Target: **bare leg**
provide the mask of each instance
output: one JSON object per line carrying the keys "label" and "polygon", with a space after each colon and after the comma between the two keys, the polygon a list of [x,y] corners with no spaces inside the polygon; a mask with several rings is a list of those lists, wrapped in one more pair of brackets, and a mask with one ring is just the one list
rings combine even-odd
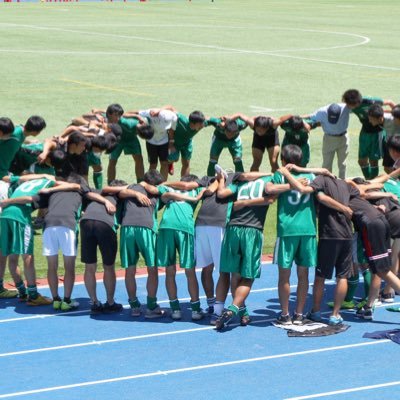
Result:
{"label": "bare leg", "polygon": [[136,299],[137,295],[137,288],[135,276],[136,274],[136,266],[129,266],[129,267],[125,269],[125,284],[129,300],[133,300]]}
{"label": "bare leg", "polygon": [[94,264],[85,264],[84,279],[85,286],[90,298],[90,299],[93,303],[97,303],[98,301],[96,290],[97,285],[96,280],[96,276],[95,276],[97,268],[97,263],[92,263]]}
{"label": "bare leg", "polygon": [[147,267],[148,276],[146,288],[147,288],[147,293],[148,297],[150,297],[154,298],[157,296],[158,284],[159,280],[158,279],[158,268],[156,267]]}
{"label": "bare leg", "polygon": [[103,283],[105,287],[106,291],[107,302],[111,305],[114,304],[114,299],[116,284],[116,280],[115,265],[103,265],[104,272],[103,277]]}
{"label": "bare leg", "polygon": [[302,314],[303,312],[307,297],[309,285],[308,274],[309,276],[309,268],[300,266],[298,266],[297,269],[298,279],[297,294],[297,298],[296,313],[298,314]]}
{"label": "bare leg", "polygon": [[58,255],[53,255],[55,256],[47,256],[48,270],[47,277],[52,297],[55,298],[59,296],[58,289],[58,272],[57,274],[58,266]]}
{"label": "bare leg", "polygon": [[279,276],[278,287],[279,299],[283,315],[288,315],[289,313],[289,307],[290,285],[290,279],[291,269],[286,269],[279,267]]}
{"label": "bare leg", "polygon": [[71,297],[74,284],[75,280],[75,263],[76,257],[74,256],[64,256],[64,267],[65,271],[64,276],[64,297],[70,298]]}
{"label": "bare leg", "polygon": [[165,280],[166,288],[168,294],[169,300],[173,300],[177,299],[177,287],[175,277],[176,279],[176,265],[172,265],[167,267],[166,268],[166,276]]}
{"label": "bare leg", "polygon": [[195,268],[188,268],[184,270],[186,271],[185,272],[188,284],[188,290],[191,298],[191,302],[195,302],[199,301],[199,287],[197,279],[196,274]]}
{"label": "bare leg", "polygon": [[201,279],[203,288],[207,298],[209,298],[209,299],[214,297],[214,285],[213,274],[214,264],[212,264],[202,269],[201,274]]}

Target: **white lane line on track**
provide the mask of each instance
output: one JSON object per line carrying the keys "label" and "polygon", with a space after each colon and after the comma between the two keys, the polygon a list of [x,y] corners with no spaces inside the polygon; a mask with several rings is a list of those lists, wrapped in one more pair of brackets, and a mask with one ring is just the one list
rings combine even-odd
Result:
{"label": "white lane line on track", "polygon": [[137,379],[168,375],[209,369],[214,368],[218,368],[242,364],[247,363],[251,363],[276,359],[286,358],[299,356],[347,349],[368,346],[372,346],[392,342],[389,340],[379,340],[381,341],[356,343],[347,345],[327,347],[311,350],[273,355],[224,362],[200,365],[189,367],[170,370],[164,370],[141,374],[106,379],[93,381],[89,381],[66,385],[50,387],[32,390],[0,394],[0,399],[16,397],[26,395],[64,390],[75,388],[91,386],[115,382],[127,381]]}

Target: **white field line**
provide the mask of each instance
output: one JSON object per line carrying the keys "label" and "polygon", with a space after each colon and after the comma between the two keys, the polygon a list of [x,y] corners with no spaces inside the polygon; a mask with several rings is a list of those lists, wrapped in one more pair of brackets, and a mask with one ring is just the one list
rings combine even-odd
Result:
{"label": "white field line", "polygon": [[300,400],[316,398],[326,397],[340,394],[351,393],[362,391],[370,390],[374,389],[387,387],[400,385],[400,381],[392,381],[394,382],[389,382],[381,384],[372,385],[346,389],[316,394],[297,397],[295,397],[284,399],[287,400]]}
{"label": "white field line", "polygon": [[75,388],[91,386],[115,382],[127,381],[137,379],[168,375],[209,369],[214,368],[218,368],[241,364],[258,362],[276,359],[286,358],[319,353],[342,350],[360,347],[377,345],[390,342],[390,340],[380,340],[382,341],[356,343],[348,345],[327,347],[311,350],[273,355],[253,358],[243,359],[232,361],[209,364],[206,364],[183,368],[168,370],[157,371],[148,373],[126,376],[108,379],[84,382],[60,386],[56,386],[32,390],[2,394],[0,394],[0,399],[40,393],[51,392]]}
{"label": "white field line", "polygon": [[[41,348],[4,353],[0,353],[0,358],[44,352],[62,350],[72,348],[93,346],[97,346],[105,344],[122,342],[146,339],[156,337],[175,335],[211,330],[215,327],[210,325],[205,327],[187,329],[183,330],[179,330],[140,335],[118,338],[95,341],[97,340],[72,344]],[[276,318],[266,318],[268,319],[263,319],[252,322],[253,325],[260,324],[267,322],[275,321]],[[330,311],[320,313],[323,315],[327,315],[331,313]],[[238,323],[229,325],[232,327],[238,326]]]}

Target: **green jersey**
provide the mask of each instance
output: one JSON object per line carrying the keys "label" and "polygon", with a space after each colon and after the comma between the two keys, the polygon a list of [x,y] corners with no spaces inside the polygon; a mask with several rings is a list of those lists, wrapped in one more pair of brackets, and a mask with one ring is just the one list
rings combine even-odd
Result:
{"label": "green jersey", "polygon": [[[308,143],[309,133],[304,127],[299,130],[293,130],[290,120],[286,120],[281,126],[285,133],[284,139],[282,145],[291,144],[301,146]],[[310,125],[311,129],[315,129],[318,125],[316,121],[309,119],[303,119],[303,123],[304,122]]]}
{"label": "green jersey", "polygon": [[371,105],[376,104],[383,105],[383,99],[376,97],[363,97],[361,104],[357,107],[351,110],[359,119],[362,125],[362,131],[365,133],[378,133],[383,130],[382,126],[374,126],[369,122],[368,115],[368,111]]}
{"label": "green jersey", "polygon": [[[261,230],[263,230],[267,212],[269,206],[268,205],[243,207],[240,210],[232,211],[228,225],[231,226],[239,226],[255,228]],[[262,177],[254,181],[242,182],[239,184],[232,184],[228,186],[235,196],[236,200],[242,200],[257,199],[266,196],[265,191],[265,187],[266,183],[271,182],[272,178],[270,175],[265,177]]]}
{"label": "green jersey", "polygon": [[214,137],[219,140],[227,142],[228,141],[233,141],[240,135],[240,131],[244,130],[247,126],[247,125],[244,121],[239,118],[235,120],[238,126],[238,132],[233,137],[229,138],[226,135],[225,130],[223,126],[221,126],[222,120],[223,119],[217,118],[210,118],[207,122],[208,125],[211,125],[215,127],[214,133]]}
{"label": "green jersey", "polygon": [[[278,198],[277,225],[277,237],[312,235],[316,235],[316,215],[314,194],[302,194],[295,190],[290,190],[280,194]],[[278,184],[283,184],[288,182],[280,172],[275,172],[273,179],[273,183]],[[306,173],[292,173],[297,178],[306,178],[311,181],[316,178],[314,174]]]}
{"label": "green jersey", "polygon": [[391,178],[390,177],[383,185],[383,191],[385,192],[389,192],[395,194],[398,198],[400,202],[400,184],[399,180]]}
{"label": "green jersey", "polygon": [[[194,235],[194,211],[197,205],[197,202],[176,201],[172,201],[167,203],[160,223],[159,230],[168,229],[183,231],[188,233]],[[159,193],[161,195],[167,192],[174,192],[183,194],[192,197],[196,197],[202,189],[199,188],[188,191],[180,191],[162,185],[158,187]]]}
{"label": "green jersey", "polygon": [[[55,182],[44,178],[42,179],[37,179],[24,182],[15,189],[10,198],[15,198],[25,196],[34,196],[38,194],[41,189],[48,188],[54,186]],[[3,209],[0,219],[1,218],[11,219],[22,223],[28,226],[31,222],[31,214],[33,210],[32,204],[19,205],[17,204],[15,205],[11,205]]]}
{"label": "green jersey", "polygon": [[14,158],[21,146],[25,139],[23,127],[21,126],[17,126],[14,131],[9,138],[4,140],[0,140],[0,179],[5,176],[6,176],[10,168],[12,162]]}
{"label": "green jersey", "polygon": [[[181,113],[177,113],[177,118],[178,116],[176,128],[174,136],[175,143],[175,147],[179,147],[178,148],[187,146],[195,135],[199,132],[190,128],[189,118]],[[204,122],[204,126],[207,126],[207,122]]]}
{"label": "green jersey", "polygon": [[137,119],[131,118],[125,118],[121,117],[118,122],[122,129],[121,142],[128,142],[133,139],[137,137],[136,128],[139,123]]}

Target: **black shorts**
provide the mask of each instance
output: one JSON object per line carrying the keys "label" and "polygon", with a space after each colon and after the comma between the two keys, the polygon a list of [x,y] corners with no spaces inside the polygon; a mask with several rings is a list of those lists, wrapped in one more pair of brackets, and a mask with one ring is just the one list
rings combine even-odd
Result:
{"label": "black shorts", "polygon": [[279,135],[278,130],[274,130],[271,132],[267,132],[265,135],[261,136],[255,133],[254,131],[253,136],[252,148],[256,148],[264,152],[266,148],[267,149],[275,146],[279,146]]}
{"label": "black shorts", "polygon": [[160,162],[167,161],[169,153],[168,148],[168,143],[160,145],[156,145],[146,142],[146,146],[148,155],[148,160],[150,164],[156,164],[160,159]]}
{"label": "black shorts", "polygon": [[386,213],[386,215],[385,215],[390,227],[390,230],[391,238],[394,239],[400,238],[400,209],[396,209]]}
{"label": "black shorts", "polygon": [[115,262],[117,251],[117,234],[109,225],[103,222],[94,220],[82,220],[80,224],[81,230],[81,262],[87,264],[93,264],[97,262],[97,247],[99,248],[102,258],[103,264],[110,266],[114,264]]}
{"label": "black shorts", "polygon": [[352,239],[348,240],[328,239],[320,239],[318,245],[318,258],[316,272],[316,276],[328,279],[332,278],[334,267],[335,269],[335,278],[347,278],[350,274],[352,270]]}
{"label": "black shorts", "polygon": [[393,167],[393,166],[395,162],[391,157],[389,153],[388,146],[387,148],[386,140],[383,140],[382,143],[383,160],[383,164],[381,164],[385,167],[389,167],[387,168]]}
{"label": "black shorts", "polygon": [[390,228],[388,223],[383,215],[381,218],[376,218],[372,220],[368,220],[364,222],[361,231],[361,236],[363,245],[370,269],[373,273],[390,271],[391,265],[391,258],[390,254],[391,250],[390,235]]}

